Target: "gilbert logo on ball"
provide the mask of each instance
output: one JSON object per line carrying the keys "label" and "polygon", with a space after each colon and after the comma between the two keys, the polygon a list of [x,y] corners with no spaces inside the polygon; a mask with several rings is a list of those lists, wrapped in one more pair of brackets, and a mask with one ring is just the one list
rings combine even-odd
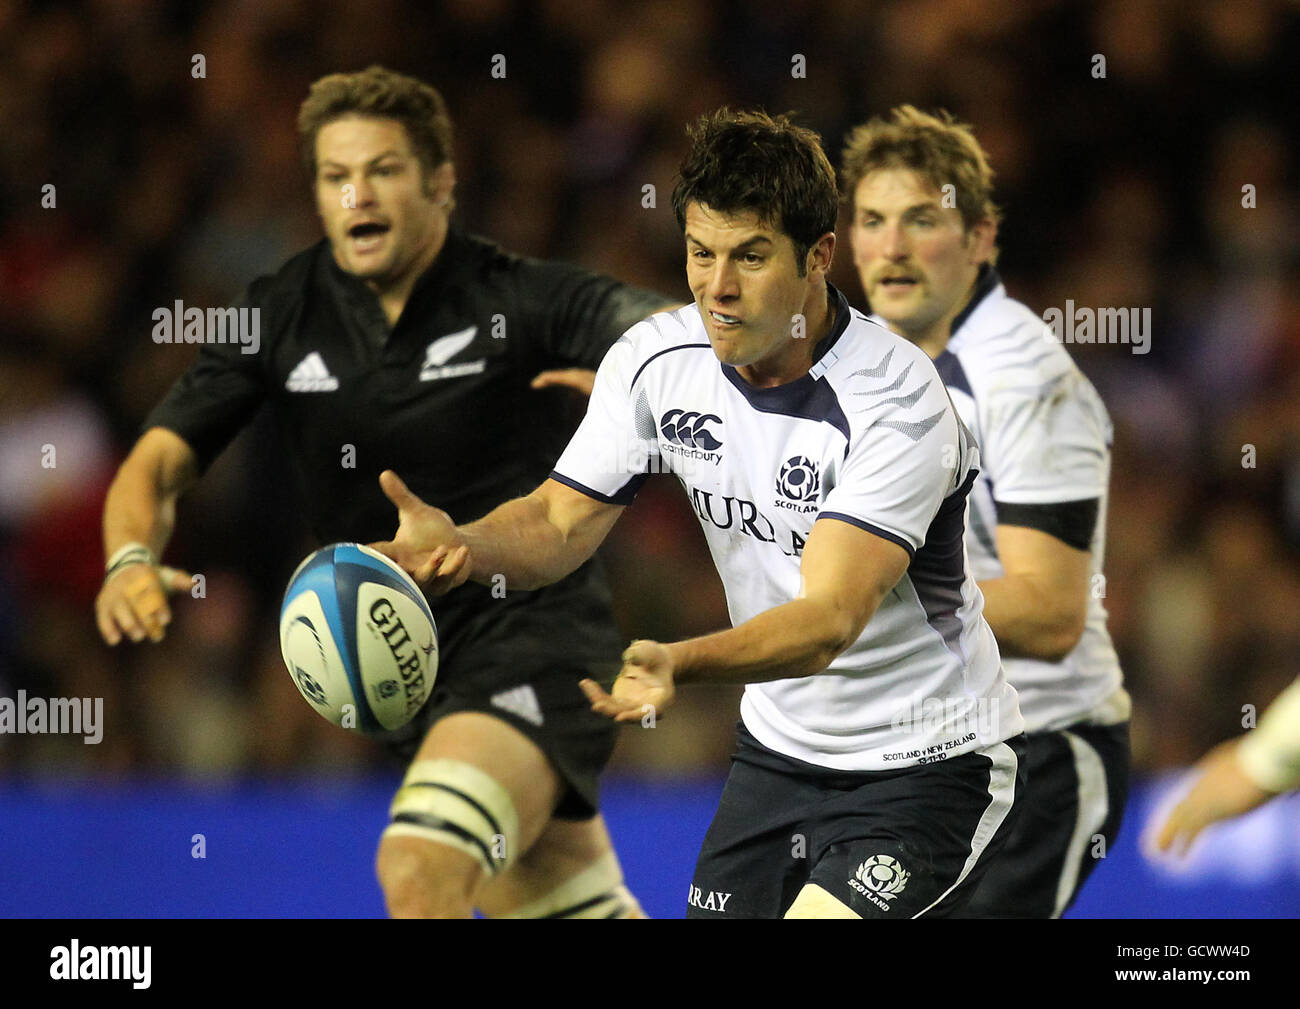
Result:
{"label": "gilbert logo on ball", "polygon": [[399,728],[411,720],[430,696],[438,666],[437,628],[423,592],[401,568],[378,552],[359,544],[338,543],[313,552],[295,571],[285,592],[280,618],[280,644],[285,663],[302,696],[329,722],[366,734]]}

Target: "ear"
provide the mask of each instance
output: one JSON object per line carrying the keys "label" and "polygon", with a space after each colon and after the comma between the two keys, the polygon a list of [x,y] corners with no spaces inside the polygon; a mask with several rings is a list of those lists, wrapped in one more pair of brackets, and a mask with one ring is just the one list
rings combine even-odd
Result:
{"label": "ear", "polygon": [[453,162],[448,161],[444,163],[430,173],[425,190],[430,199],[438,206],[449,209],[452,205],[452,196],[456,180]]}
{"label": "ear", "polygon": [[805,274],[811,276],[815,273],[825,274],[829,272],[833,259],[836,241],[836,234],[832,231],[821,236],[810,248],[807,255],[805,265]]}
{"label": "ear", "polygon": [[998,228],[997,222],[989,218],[985,218],[975,224],[971,229],[971,265],[979,266],[991,260],[996,243]]}

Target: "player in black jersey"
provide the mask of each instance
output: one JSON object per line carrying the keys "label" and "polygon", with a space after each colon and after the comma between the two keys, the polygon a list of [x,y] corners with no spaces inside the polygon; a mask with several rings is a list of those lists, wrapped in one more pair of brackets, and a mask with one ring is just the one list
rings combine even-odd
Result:
{"label": "player in black jersey", "polygon": [[[305,493],[302,506],[319,541],[378,541],[391,535],[391,506],[379,490],[378,473],[399,469],[417,490],[463,520],[474,519],[542,481],[571,433],[536,385],[565,380],[560,368],[595,369],[610,345],[638,319],[665,307],[668,299],[571,266],[517,257],[449,225],[454,184],[450,121],[438,92],[417,81],[376,67],[316,81],[300,112],[298,124],[326,238],[250,286],[242,306],[258,311],[257,342],[210,342],[153,413],[110,489],[103,519],[108,572],[95,609],[105,641],[161,639],[170,617],[165,590],[189,587],[185,576],[157,564],[171,532],[176,501],[265,403],[288,438]],[[377,869],[391,915],[468,918],[475,907],[493,917],[638,917],[597,809],[597,777],[613,749],[614,728],[592,712],[577,684],[585,676],[614,674],[620,649],[603,574],[586,563],[563,581],[537,592],[516,592],[511,585],[468,586],[434,601],[442,658],[434,696],[393,745],[412,762],[379,849]],[[352,466],[341,465],[344,446],[352,446]]]}

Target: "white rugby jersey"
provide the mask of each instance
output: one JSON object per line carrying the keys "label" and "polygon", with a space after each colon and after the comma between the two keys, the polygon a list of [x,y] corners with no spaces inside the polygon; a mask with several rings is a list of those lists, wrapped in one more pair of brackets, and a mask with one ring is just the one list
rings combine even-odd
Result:
{"label": "white rugby jersey", "polygon": [[997,502],[1007,504],[1048,504],[1099,498],[1098,522],[1092,538],[1088,610],[1085,629],[1077,646],[1060,663],[1003,656],[1005,672],[1018,693],[1027,731],[1051,731],[1082,722],[1109,724],[1127,719],[1131,710],[1118,659],[1105,624],[1103,563],[1112,426],[1102,400],[1048,326],[1025,305],[1010,298],[993,267],[984,268],[969,306],[953,321],[951,340],[934,362],[966,427],[974,434],[980,449],[980,472],[971,494],[965,542],[974,576],[980,581],[1004,576],[996,550]]}
{"label": "white rugby jersey", "polygon": [[834,329],[817,347],[811,372],[780,387],[756,389],[716,358],[695,305],[653,316],[631,328],[604,358],[584,420],[551,476],[601,501],[628,504],[651,471],[675,473],[689,496],[724,584],[733,625],[796,598],[800,590],[800,556],[815,519],[834,517],[902,545],[912,559],[907,572],[882,603],[857,641],[819,675],[746,685],[741,710],[744,725],[760,743],[778,752],[817,765],[846,770],[881,770],[931,762],[990,746],[1022,731],[1015,695],[1002,672],[995,638],[981,615],[982,597],[966,566],[962,537],[967,497],[979,456],[927,354],[855,311],[833,287]]}

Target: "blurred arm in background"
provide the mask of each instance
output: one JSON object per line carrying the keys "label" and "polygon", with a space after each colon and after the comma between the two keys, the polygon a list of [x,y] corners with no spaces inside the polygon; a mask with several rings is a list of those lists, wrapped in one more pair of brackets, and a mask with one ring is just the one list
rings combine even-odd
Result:
{"label": "blurred arm in background", "polygon": [[1199,761],[1194,769],[1202,775],[1185,799],[1174,808],[1160,828],[1154,842],[1159,850],[1185,853],[1199,833],[1211,824],[1249,812],[1282,792],[1300,787],[1300,682],[1299,678],[1279,696],[1264,714],[1257,728],[1245,736],[1221,744]]}
{"label": "blurred arm in background", "polygon": [[112,568],[119,553],[126,562],[110,573],[96,600],[96,619],[105,642],[116,646],[124,632],[137,642],[146,636],[160,642],[171,616],[165,593],[189,588],[190,577],[187,573],[159,567],[157,560],[169,540],[174,526],[176,500],[197,480],[197,459],[189,444],[168,429],[154,427],[144,434],[121,466],[108,492],[103,519],[104,544],[107,567]]}

